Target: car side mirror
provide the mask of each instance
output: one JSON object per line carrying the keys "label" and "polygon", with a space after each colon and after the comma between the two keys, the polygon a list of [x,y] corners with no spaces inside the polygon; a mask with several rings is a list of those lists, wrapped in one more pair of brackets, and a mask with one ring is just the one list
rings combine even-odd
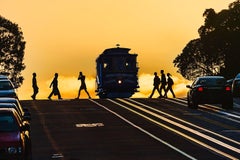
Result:
{"label": "car side mirror", "polygon": [[190,85],[186,85],[186,89],[187,88],[191,89],[192,87]]}
{"label": "car side mirror", "polygon": [[21,128],[22,131],[26,131],[30,130],[30,125],[26,123],[22,125]]}
{"label": "car side mirror", "polygon": [[31,114],[27,108],[23,108],[24,113],[23,118],[24,116],[24,120],[30,121],[31,119]]}

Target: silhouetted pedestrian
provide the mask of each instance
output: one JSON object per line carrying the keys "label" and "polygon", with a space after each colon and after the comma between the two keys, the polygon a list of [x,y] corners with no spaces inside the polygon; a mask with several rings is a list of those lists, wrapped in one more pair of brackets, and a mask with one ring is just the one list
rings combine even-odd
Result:
{"label": "silhouetted pedestrian", "polygon": [[36,96],[39,91],[39,89],[37,85],[36,74],[36,73],[31,74],[33,75],[32,80],[33,94],[32,96],[31,96],[34,101],[36,98]]}
{"label": "silhouetted pedestrian", "polygon": [[[166,83],[166,77],[164,73],[164,70],[162,70],[160,71],[161,75],[161,80],[160,93],[160,98],[163,97],[162,90],[165,92],[166,92],[166,87],[165,89]],[[165,93],[164,92],[164,94],[165,94]]]}
{"label": "silhouetted pedestrian", "polygon": [[52,86],[52,91],[48,97],[49,100],[51,100],[51,96],[53,95],[57,95],[58,97],[58,99],[62,99],[62,98],[59,91],[58,86],[58,73],[55,73],[54,79],[53,80],[50,85],[50,89]]}
{"label": "silhouetted pedestrian", "polygon": [[160,92],[159,87],[160,83],[160,79],[157,74],[157,72],[154,72],[154,76],[153,85],[154,86],[151,94],[149,97],[149,98],[153,98],[152,97],[156,89],[158,91],[159,95],[161,95]]}
{"label": "silhouetted pedestrian", "polygon": [[175,95],[173,91],[172,87],[174,83],[172,77],[171,79],[171,74],[169,73],[167,73],[167,78],[168,76],[167,83],[167,87],[164,97],[168,98],[167,97],[167,93],[170,89],[171,94],[172,93],[174,99],[175,97]]}
{"label": "silhouetted pedestrian", "polygon": [[81,85],[79,89],[77,98],[75,99],[79,99],[81,91],[82,90],[84,90],[87,94],[89,98],[91,98],[87,90],[86,84],[85,81],[85,75],[82,74],[82,72],[79,72],[79,74],[78,81],[79,79],[81,81]]}

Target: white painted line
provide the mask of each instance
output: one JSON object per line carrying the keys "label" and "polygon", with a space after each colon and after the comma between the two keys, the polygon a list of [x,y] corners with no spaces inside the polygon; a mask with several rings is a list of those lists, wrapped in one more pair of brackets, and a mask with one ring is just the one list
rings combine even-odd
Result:
{"label": "white painted line", "polygon": [[86,123],[84,124],[76,124],[74,125],[78,128],[87,128],[98,127],[102,127],[105,125],[102,123]]}
{"label": "white painted line", "polygon": [[57,159],[65,157],[60,153],[56,153],[51,156],[52,159]]}
{"label": "white painted line", "polygon": [[[195,130],[185,126],[179,123],[175,122],[171,120],[161,116],[157,114],[142,108],[138,106],[121,99],[117,99],[119,100],[145,112],[154,116],[165,121],[181,128],[197,135],[204,138],[209,140],[217,144],[222,146],[235,152],[240,153],[240,149],[234,147],[220,141],[214,138],[199,132]],[[186,138],[194,142],[219,154],[229,158],[232,159],[237,159],[237,158],[230,155],[217,149],[210,146],[198,140],[183,133],[170,127],[163,124],[148,117],[123,105],[118,103],[111,100],[113,103],[118,104],[122,107],[137,114],[150,121],[161,126]]]}
{"label": "white painted line", "polygon": [[[199,105],[199,109],[202,109],[200,108],[204,109],[209,110],[222,115],[227,116],[229,117],[221,117],[232,121],[233,121],[237,123],[240,123],[240,121],[233,119],[229,119],[232,118],[240,119],[240,115],[237,114],[233,112],[231,113],[224,111],[224,109],[218,107],[213,105],[207,104],[206,106],[204,105]],[[172,100],[170,99],[166,99],[167,101],[172,102],[176,104],[178,104],[186,106],[188,105],[185,105],[184,100],[179,99],[177,100],[183,102],[184,103],[180,103],[176,101],[175,100],[177,99]],[[207,107],[208,106],[210,107]]]}
{"label": "white painted line", "polygon": [[205,132],[207,132],[219,137],[234,143],[240,145],[240,142],[233,140],[222,135],[216,133],[204,128],[197,125],[191,123],[184,120],[171,115],[167,113],[154,108],[142,103],[135,101],[131,99],[128,99],[128,100],[133,102],[137,104],[145,107],[159,113],[163,114],[176,120],[186,124],[194,127]]}
{"label": "white painted line", "polygon": [[[151,133],[136,125],[130,121],[126,119],[120,115],[104,106],[105,105],[102,105],[99,103],[91,99],[89,99],[89,100],[106,110],[113,114],[121,119],[135,128],[146,134],[156,140],[171,148],[172,149],[185,156],[192,160],[197,160],[197,159],[193,157],[190,155],[189,155],[183,151],[182,151],[179,149],[175,147],[163,140],[159,138]],[[108,100],[113,102],[114,104],[115,102],[109,99]]]}

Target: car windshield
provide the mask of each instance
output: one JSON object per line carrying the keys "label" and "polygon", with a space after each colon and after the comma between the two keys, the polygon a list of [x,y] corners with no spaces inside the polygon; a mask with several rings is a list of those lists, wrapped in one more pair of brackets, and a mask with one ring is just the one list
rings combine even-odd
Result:
{"label": "car windshield", "polygon": [[226,82],[225,79],[219,78],[201,78],[203,79],[199,79],[198,83],[199,85],[210,86],[224,86]]}
{"label": "car windshield", "polygon": [[9,81],[0,81],[0,90],[9,90],[13,89],[13,87]]}
{"label": "car windshield", "polygon": [[8,115],[0,114],[0,132],[9,132],[16,131],[18,127],[17,126],[16,122],[12,115]]}

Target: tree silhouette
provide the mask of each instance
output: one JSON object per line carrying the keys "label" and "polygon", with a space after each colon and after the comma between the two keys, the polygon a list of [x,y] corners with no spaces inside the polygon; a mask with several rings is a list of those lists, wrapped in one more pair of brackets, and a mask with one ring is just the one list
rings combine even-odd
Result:
{"label": "tree silhouette", "polygon": [[8,76],[12,81],[16,87],[20,87],[23,82],[23,78],[21,75],[21,71],[25,69],[25,66],[23,62],[25,45],[25,41],[23,39],[23,34],[21,30],[18,26],[17,24],[13,23],[1,16],[0,17],[0,74],[7,74]]}
{"label": "tree silhouette", "polygon": [[173,62],[175,67],[177,67],[180,74],[187,79],[191,80],[196,78],[197,76],[206,75],[222,75],[227,78],[231,78],[240,72],[240,65],[239,61],[240,49],[239,44],[240,46],[240,0],[237,0],[229,5],[228,9],[223,10],[217,13],[212,9],[206,9],[203,15],[205,17],[205,21],[204,25],[199,28],[198,31],[200,38],[192,40],[186,45],[181,54],[176,57]]}

